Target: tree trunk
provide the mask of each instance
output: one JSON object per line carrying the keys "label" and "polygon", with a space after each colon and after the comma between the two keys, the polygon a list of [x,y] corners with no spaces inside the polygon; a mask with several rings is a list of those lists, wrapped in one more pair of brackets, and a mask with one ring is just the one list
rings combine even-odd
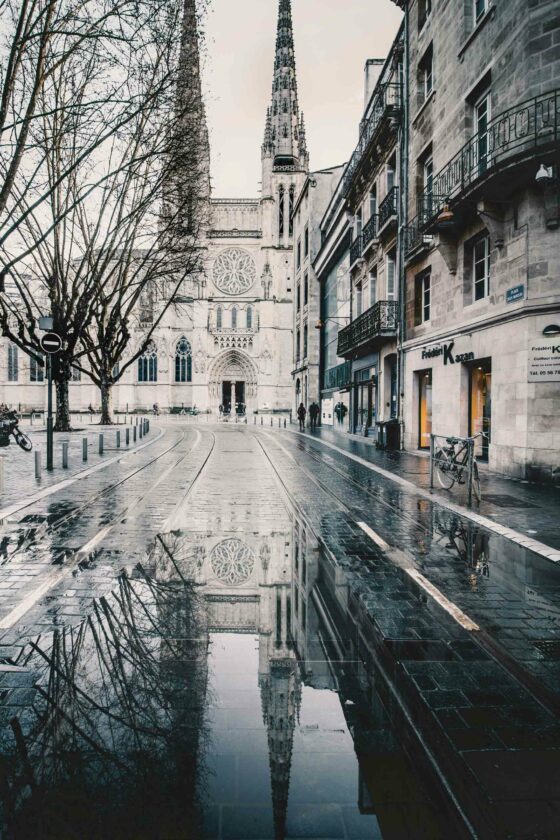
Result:
{"label": "tree trunk", "polygon": [[71,431],[69,399],[69,380],[61,377],[56,379],[55,383],[56,393],[56,422],[54,428],[55,431],[59,431],[66,432]]}
{"label": "tree trunk", "polygon": [[103,381],[100,387],[101,397],[101,414],[100,425],[112,425],[112,385]]}

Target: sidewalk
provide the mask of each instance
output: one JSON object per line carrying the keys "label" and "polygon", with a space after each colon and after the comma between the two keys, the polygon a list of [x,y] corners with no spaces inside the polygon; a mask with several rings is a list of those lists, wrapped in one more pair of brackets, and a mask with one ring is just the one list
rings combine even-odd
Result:
{"label": "sidewalk", "polygon": [[[473,503],[471,510],[467,506],[466,489],[455,486],[450,492],[434,487],[432,494],[446,503],[451,503],[485,517],[504,527],[513,529],[556,550],[560,550],[560,488],[539,485],[490,473],[483,466],[481,470],[482,500],[480,504]],[[429,481],[429,458],[406,452],[386,452],[376,449],[374,440],[333,430],[327,427],[321,427],[315,431],[306,430],[306,438],[316,438],[362,458],[373,465],[413,484],[425,491],[430,492]],[[295,425],[290,429],[295,432]]]}
{"label": "sidewalk", "polygon": [[[138,437],[134,443],[132,429],[130,425],[130,442],[127,448],[125,438],[126,426],[108,426],[90,425],[84,415],[84,422],[79,429],[69,433],[55,432],[53,451],[53,472],[46,472],[46,432],[43,426],[31,427],[26,423],[24,430],[32,440],[33,448],[32,452],[23,452],[12,439],[10,446],[0,450],[0,456],[3,460],[4,485],[0,493],[0,513],[9,507],[22,503],[36,494],[69,479],[84,471],[105,463],[118,454],[123,455],[145,442]],[[40,480],[35,478],[35,451],[40,451],[42,471]],[[68,468],[62,468],[62,442],[68,442]],[[82,442],[85,437],[88,441],[88,461],[83,461]],[[157,431],[152,424],[147,440],[154,441],[157,435]],[[103,456],[99,454],[99,434],[104,436]],[[117,449],[116,440],[116,431],[120,431],[121,446]]]}

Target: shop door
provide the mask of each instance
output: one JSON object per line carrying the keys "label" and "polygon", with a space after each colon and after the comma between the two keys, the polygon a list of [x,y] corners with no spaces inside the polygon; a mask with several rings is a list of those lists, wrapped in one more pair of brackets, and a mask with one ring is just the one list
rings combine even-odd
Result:
{"label": "shop door", "polygon": [[418,374],[419,392],[419,449],[427,449],[430,447],[430,436],[432,432],[432,370],[419,372]]}
{"label": "shop door", "polygon": [[472,436],[482,432],[488,437],[477,439],[475,450],[477,457],[488,460],[489,445],[491,437],[491,384],[492,380],[491,365],[491,360],[483,360],[478,362],[470,369],[470,392],[469,433]]}

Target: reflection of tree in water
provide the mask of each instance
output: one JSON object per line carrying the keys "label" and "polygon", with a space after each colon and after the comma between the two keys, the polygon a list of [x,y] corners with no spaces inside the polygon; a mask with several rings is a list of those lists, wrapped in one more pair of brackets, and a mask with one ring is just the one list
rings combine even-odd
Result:
{"label": "reflection of tree in water", "polygon": [[208,637],[204,607],[188,580],[156,582],[141,570],[135,580],[123,573],[113,594],[95,602],[91,616],[77,627],[54,632],[51,645],[35,642],[29,665],[39,671],[38,688],[33,708],[34,720],[30,727],[13,723],[12,759],[4,758],[2,787],[5,801],[4,823],[7,837],[27,838],[151,838],[198,838],[202,834],[196,818],[203,777],[199,767],[206,736],[204,712],[206,702]]}

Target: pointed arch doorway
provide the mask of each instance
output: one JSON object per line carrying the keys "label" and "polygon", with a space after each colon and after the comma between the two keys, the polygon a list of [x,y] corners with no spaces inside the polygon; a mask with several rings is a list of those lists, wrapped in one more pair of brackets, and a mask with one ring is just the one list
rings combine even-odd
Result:
{"label": "pointed arch doorway", "polygon": [[218,413],[220,404],[225,413],[232,415],[250,413],[256,409],[257,387],[257,369],[250,357],[241,351],[232,349],[223,353],[215,359],[211,367],[209,379],[210,402],[213,409]]}

